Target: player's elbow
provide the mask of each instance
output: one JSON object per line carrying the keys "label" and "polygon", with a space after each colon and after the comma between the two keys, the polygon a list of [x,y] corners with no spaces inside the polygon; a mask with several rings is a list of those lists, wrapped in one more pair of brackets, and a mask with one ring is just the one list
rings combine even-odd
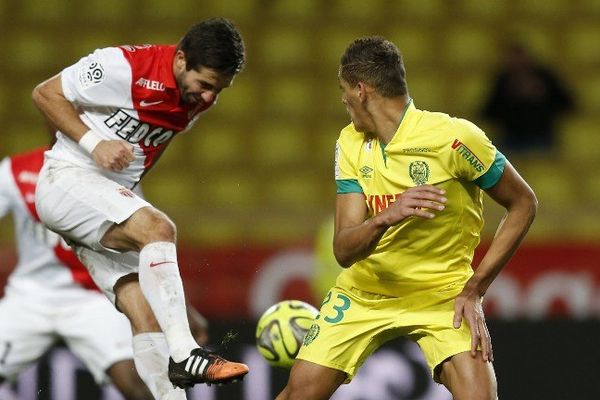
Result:
{"label": "player's elbow", "polygon": [[528,214],[530,218],[531,221],[533,221],[537,213],[538,207],[539,207],[539,203],[537,197],[533,191],[534,190],[530,190],[530,193],[527,198],[528,210]]}
{"label": "player's elbow", "polygon": [[43,111],[46,105],[49,100],[50,95],[50,91],[46,82],[44,82],[37,85],[33,90],[32,95],[32,99],[35,106],[39,109]]}
{"label": "player's elbow", "polygon": [[336,259],[338,263],[341,267],[345,269],[349,268],[352,264],[352,262],[343,258],[337,257],[336,255]]}
{"label": "player's elbow", "polygon": [[44,98],[43,94],[43,90],[42,85],[44,84],[38,84],[33,90],[32,95],[32,99],[34,104],[39,108],[41,103],[43,102],[43,98]]}
{"label": "player's elbow", "polygon": [[527,225],[531,224],[535,218],[538,208],[538,201],[537,197],[531,188],[527,188],[529,189],[520,197],[520,201],[518,202],[521,213],[524,217],[525,221],[527,221]]}
{"label": "player's elbow", "polygon": [[64,101],[66,101],[63,92],[60,77],[57,75],[37,85],[32,92],[32,99],[34,104],[45,114],[52,108],[54,103]]}
{"label": "player's elbow", "polygon": [[354,262],[354,261],[347,252],[343,251],[340,247],[341,246],[334,245],[334,256],[339,265],[343,268],[347,268],[351,266]]}

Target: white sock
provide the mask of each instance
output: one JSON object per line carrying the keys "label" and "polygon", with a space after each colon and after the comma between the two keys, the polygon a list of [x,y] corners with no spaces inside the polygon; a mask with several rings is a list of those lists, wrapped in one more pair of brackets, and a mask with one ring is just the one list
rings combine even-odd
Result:
{"label": "white sock", "polygon": [[174,361],[181,362],[189,356],[192,349],[199,347],[191,334],[188,321],[183,286],[178,267],[175,243],[169,242],[154,242],[145,246],[140,252],[139,281],[141,289],[149,304],[166,338],[170,354]]}
{"label": "white sock", "polygon": [[186,395],[184,389],[174,388],[168,377],[168,364],[169,354],[167,342],[163,333],[142,333],[134,336],[132,342],[133,342],[134,360],[137,372],[145,383],[156,400],[186,400]]}

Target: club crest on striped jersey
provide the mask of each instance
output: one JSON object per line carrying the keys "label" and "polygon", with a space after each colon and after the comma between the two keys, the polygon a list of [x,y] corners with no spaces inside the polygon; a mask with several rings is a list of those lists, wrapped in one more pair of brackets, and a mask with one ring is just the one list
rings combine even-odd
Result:
{"label": "club crest on striped jersey", "polygon": [[116,190],[123,196],[126,197],[134,198],[135,196],[135,194],[130,190],[124,187],[121,187]]}

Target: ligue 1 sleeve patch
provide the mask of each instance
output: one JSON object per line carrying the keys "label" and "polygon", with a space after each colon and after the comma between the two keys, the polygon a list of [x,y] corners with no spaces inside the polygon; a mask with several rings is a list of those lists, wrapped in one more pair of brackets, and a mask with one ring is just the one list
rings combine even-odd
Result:
{"label": "ligue 1 sleeve patch", "polygon": [[101,64],[94,60],[86,61],[80,66],[78,77],[79,77],[79,81],[83,89],[86,89],[99,84],[103,81],[105,77],[105,73],[103,68]]}

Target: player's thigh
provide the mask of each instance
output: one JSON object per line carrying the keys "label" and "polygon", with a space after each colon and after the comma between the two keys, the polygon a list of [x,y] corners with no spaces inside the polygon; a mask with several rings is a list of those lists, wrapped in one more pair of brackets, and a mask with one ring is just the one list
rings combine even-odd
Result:
{"label": "player's thigh", "polygon": [[42,304],[37,305],[25,296],[7,296],[0,301],[0,376],[7,378],[12,378],[30,365],[34,363],[54,344],[55,340],[52,330],[51,311]]}
{"label": "player's thigh", "polygon": [[346,373],[336,369],[326,367],[304,360],[296,360],[291,370],[287,386],[284,390],[277,398],[277,400],[325,400],[330,398],[335,391],[346,379]]}
{"label": "player's thigh", "polygon": [[408,296],[398,301],[407,302],[413,307],[404,307],[409,309],[400,319],[405,323],[410,323],[408,337],[419,345],[430,369],[434,380],[440,382],[439,375],[442,363],[455,355],[471,350],[471,331],[469,326],[464,320],[459,328],[454,328],[453,324],[454,312],[454,304],[456,296],[462,289],[462,284],[452,284],[433,291],[427,291],[417,295]]}
{"label": "player's thigh", "polygon": [[36,208],[42,221],[52,230],[60,234],[71,242],[82,244],[96,250],[104,250],[100,242],[105,233],[112,225],[121,223],[126,220],[138,210],[144,207],[152,207],[149,203],[125,187],[93,170],[81,168],[69,163],[49,160],[41,171],[36,191]]}
{"label": "player's thigh", "polygon": [[117,311],[114,307],[102,294],[95,292],[89,294],[86,299],[82,299],[76,304],[64,309],[57,324],[60,334],[71,351],[81,359],[98,383],[105,383],[105,374],[109,367],[119,361],[133,359],[132,336],[129,322],[123,314]]}
{"label": "player's thigh", "polygon": [[453,394],[453,398],[457,400],[493,400],[497,399],[497,384],[494,369],[492,363],[484,361],[481,352],[478,350],[474,358],[470,352],[463,352],[455,355],[441,364],[440,380],[448,389]]}
{"label": "player's thigh", "polygon": [[114,224],[106,231],[101,240],[101,244],[106,248],[120,250],[128,250],[132,249],[141,250],[148,243],[156,241],[167,241],[174,242],[176,238],[176,229],[175,225],[166,214],[153,207],[142,207],[136,211],[126,220],[122,223],[118,224]]}
{"label": "player's thigh", "polygon": [[341,287],[334,287],[328,294],[321,306],[319,313],[305,337],[296,359],[300,359],[337,370],[342,371],[346,374],[345,382],[349,383],[370,354],[386,342],[401,335],[402,330],[395,327],[398,316],[398,311],[388,305],[395,304],[393,299],[381,299],[379,295],[370,294],[353,288],[349,290]]}

